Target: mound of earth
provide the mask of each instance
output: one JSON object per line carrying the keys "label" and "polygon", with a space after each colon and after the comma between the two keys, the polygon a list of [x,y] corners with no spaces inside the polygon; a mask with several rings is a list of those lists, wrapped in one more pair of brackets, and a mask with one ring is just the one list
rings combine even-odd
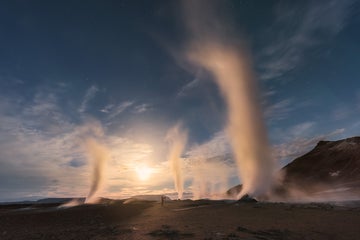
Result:
{"label": "mound of earth", "polygon": [[[291,188],[309,194],[316,194],[321,193],[328,194],[333,193],[356,196],[360,196],[360,137],[353,137],[337,141],[320,141],[311,151],[300,157],[292,161],[280,170],[283,176],[282,184],[274,189],[275,193],[281,196],[287,195]],[[240,192],[242,188],[241,184],[227,190],[227,194],[234,196]]]}

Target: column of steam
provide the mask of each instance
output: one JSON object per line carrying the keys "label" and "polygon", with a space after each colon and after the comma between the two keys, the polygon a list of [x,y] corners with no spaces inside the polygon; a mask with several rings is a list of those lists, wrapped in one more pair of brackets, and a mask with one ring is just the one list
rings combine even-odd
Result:
{"label": "column of steam", "polygon": [[109,152],[105,146],[99,143],[96,139],[92,138],[89,138],[85,140],[85,149],[89,159],[92,161],[93,169],[92,179],[90,189],[85,201],[85,203],[92,203],[96,202],[96,195],[97,193],[101,188],[103,184],[104,174],[104,169],[106,161],[109,159]]}
{"label": "column of steam", "polygon": [[232,147],[243,186],[242,190],[238,197],[248,194],[254,196],[258,196],[267,193],[272,183],[274,165],[269,152],[266,130],[263,121],[257,94],[256,82],[248,56],[245,49],[229,31],[229,24],[220,21],[220,17],[213,14],[214,9],[209,6],[209,1],[184,1],[185,18],[191,37],[188,45],[187,56],[190,61],[211,73],[215,82],[219,87],[227,105],[228,115],[228,120],[227,131]]}
{"label": "column of steam", "polygon": [[178,199],[182,199],[184,188],[184,181],[181,156],[187,141],[187,132],[182,129],[181,123],[179,123],[167,131],[166,139],[169,144],[169,148],[168,159],[173,176],[175,188],[178,194]]}

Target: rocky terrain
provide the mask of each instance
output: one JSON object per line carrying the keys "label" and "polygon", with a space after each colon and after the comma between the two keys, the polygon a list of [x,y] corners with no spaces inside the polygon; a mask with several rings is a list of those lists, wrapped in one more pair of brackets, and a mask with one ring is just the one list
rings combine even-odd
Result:
{"label": "rocky terrain", "polygon": [[[276,186],[272,194],[279,198],[291,198],[295,200],[303,198],[306,200],[311,198],[315,199],[351,200],[360,198],[360,136],[337,141],[320,141],[313,150],[298,158],[288,164],[279,171],[283,179],[280,185]],[[228,190],[228,194],[233,195],[239,193],[241,189],[241,184]]]}
{"label": "rocky terrain", "polygon": [[294,184],[306,190],[308,185],[316,183],[323,185],[336,186],[360,187],[360,136],[337,141],[320,141],[312,151],[294,160],[283,168],[284,174],[284,182],[288,184]]}
{"label": "rocky terrain", "polygon": [[135,200],[127,203],[122,200],[113,201],[107,203],[90,205],[82,205],[66,208],[39,204],[25,207],[19,205],[10,209],[0,205],[0,239],[4,240],[17,239],[57,239],[61,240],[72,239],[77,240],[128,239],[132,240],[151,239],[192,239],[215,240],[232,240],[249,239],[253,240],[314,239],[326,240],[331,239],[357,239],[360,234],[358,224],[360,220],[360,213],[359,202],[352,205],[340,206],[320,203],[302,204],[251,202],[223,201],[197,200],[199,201],[184,200],[166,201],[163,207],[159,202]]}

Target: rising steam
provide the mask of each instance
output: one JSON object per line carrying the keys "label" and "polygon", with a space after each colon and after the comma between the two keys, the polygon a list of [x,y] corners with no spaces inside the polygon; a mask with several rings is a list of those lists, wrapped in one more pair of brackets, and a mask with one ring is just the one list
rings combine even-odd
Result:
{"label": "rising steam", "polygon": [[193,178],[192,187],[193,199],[218,199],[222,199],[226,198],[225,194],[228,189],[228,177],[230,173],[229,166],[222,162],[218,161],[206,161],[206,159],[194,159],[198,161],[192,163],[191,172]]}
{"label": "rising steam", "polygon": [[96,201],[96,194],[101,187],[102,187],[104,178],[104,167],[107,160],[109,159],[108,152],[104,145],[100,144],[97,140],[93,138],[88,138],[85,143],[85,146],[87,150],[88,156],[92,161],[93,165],[93,172],[91,185],[90,190],[86,198],[86,203],[92,203]]}
{"label": "rising steam", "polygon": [[182,129],[182,125],[183,124],[179,123],[167,131],[166,139],[169,144],[169,149],[168,159],[173,176],[174,180],[175,189],[178,194],[178,199],[182,199],[184,189],[184,185],[183,166],[181,156],[187,141],[187,131]]}
{"label": "rising steam", "polygon": [[106,164],[110,157],[110,152],[108,148],[101,141],[104,135],[103,130],[100,123],[96,122],[89,122],[80,129],[80,134],[82,137],[82,145],[85,153],[90,162],[92,163],[93,169],[90,188],[89,192],[86,198],[85,203],[95,203],[97,200],[97,195],[99,191],[102,187],[104,182],[105,173],[104,169]]}
{"label": "rising steam", "polygon": [[258,100],[256,82],[250,61],[249,56],[243,43],[238,40],[232,33],[228,23],[219,21],[220,17],[214,12],[216,8],[207,1],[183,1],[184,5],[184,17],[189,33],[190,39],[187,45],[187,52],[186,56],[189,61],[198,67],[205,69],[212,74],[214,80],[219,87],[227,105],[228,117],[227,133],[230,139],[232,147],[238,168],[238,172],[243,184],[243,187],[239,197],[245,194],[256,196],[264,194],[269,190],[271,184],[274,171],[274,164],[270,156],[266,131],[263,121]]}

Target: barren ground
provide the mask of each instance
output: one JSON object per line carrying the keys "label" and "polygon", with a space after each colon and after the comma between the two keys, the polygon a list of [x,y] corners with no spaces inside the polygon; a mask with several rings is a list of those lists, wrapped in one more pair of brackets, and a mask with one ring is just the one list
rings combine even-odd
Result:
{"label": "barren ground", "polygon": [[157,202],[136,201],[124,205],[122,200],[105,205],[85,205],[64,209],[60,209],[53,205],[26,206],[22,205],[0,206],[0,239],[152,239],[206,239],[210,240],[221,239],[332,239],[360,239],[360,208],[355,206],[342,207],[325,204],[295,204],[273,203],[229,203],[221,201],[174,201],[166,202],[163,207]]}

